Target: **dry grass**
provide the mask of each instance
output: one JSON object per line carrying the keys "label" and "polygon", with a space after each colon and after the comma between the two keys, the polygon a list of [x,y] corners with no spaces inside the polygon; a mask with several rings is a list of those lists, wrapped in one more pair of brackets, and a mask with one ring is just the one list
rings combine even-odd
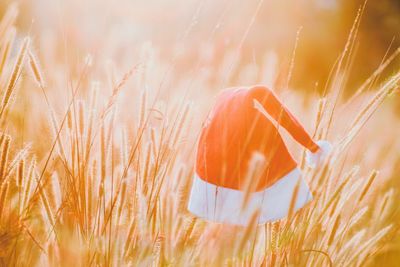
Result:
{"label": "dry grass", "polygon": [[[198,266],[358,266],[377,263],[386,252],[399,252],[400,246],[395,237],[399,232],[397,207],[398,189],[393,181],[398,176],[396,167],[400,159],[396,151],[399,147],[396,131],[382,133],[381,125],[400,125],[395,118],[386,118],[384,113],[376,114],[378,119],[365,126],[367,122],[382,106],[383,101],[399,88],[400,72],[395,73],[379,86],[374,96],[363,94],[363,90],[376,80],[383,68],[379,68],[356,94],[370,99],[362,105],[340,101],[340,94],[344,89],[348,66],[362,10],[356,19],[345,48],[336,66],[324,98],[311,100],[318,109],[314,116],[308,109],[303,112],[315,122],[314,133],[315,138],[329,138],[335,145],[334,153],[323,165],[314,170],[302,165],[306,180],[310,183],[315,199],[310,205],[284,220],[260,226],[256,225],[256,212],[248,228],[224,227],[197,219],[187,212],[186,205],[192,178],[195,140],[212,95],[205,92],[198,93],[190,87],[201,88],[207,85],[195,76],[189,86],[182,80],[161,74],[155,66],[164,64],[157,61],[149,47],[145,47],[140,55],[143,61],[124,74],[120,80],[112,69],[104,75],[99,69],[99,63],[83,60],[82,67],[68,84],[67,90],[57,89],[55,85],[64,82],[52,66],[43,64],[48,72],[43,72],[33,52],[34,43],[28,37],[18,42],[14,26],[16,15],[15,9],[11,8],[0,23],[0,86],[2,90],[0,155],[0,266],[121,266]],[[33,105],[26,104],[23,128],[17,118],[22,109],[14,97],[18,93],[35,101]],[[348,117],[355,118],[352,124],[335,115],[344,107]],[[13,43],[21,48],[16,55],[9,54]],[[22,82],[21,74],[23,67],[31,71]],[[377,143],[369,151],[365,144],[366,140]],[[362,135],[368,125],[369,135]]]}

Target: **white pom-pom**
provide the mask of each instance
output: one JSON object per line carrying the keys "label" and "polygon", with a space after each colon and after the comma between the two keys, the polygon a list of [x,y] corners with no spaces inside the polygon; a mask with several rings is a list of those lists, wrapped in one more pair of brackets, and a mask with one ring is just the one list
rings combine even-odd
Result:
{"label": "white pom-pom", "polygon": [[306,161],[309,166],[313,168],[314,168],[324,161],[324,160],[329,154],[332,150],[332,146],[330,142],[325,140],[319,140],[316,142],[320,148],[316,153],[314,153],[308,150],[306,152]]}

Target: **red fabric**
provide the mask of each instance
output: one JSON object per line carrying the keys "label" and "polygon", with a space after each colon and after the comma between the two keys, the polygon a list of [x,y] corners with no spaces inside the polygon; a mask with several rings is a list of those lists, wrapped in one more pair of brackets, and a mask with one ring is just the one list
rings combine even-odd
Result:
{"label": "red fabric", "polygon": [[258,110],[254,108],[254,99],[260,103],[272,118],[288,131],[295,140],[312,152],[318,151],[319,147],[312,139],[301,124],[279,100],[272,91],[263,86],[254,86],[250,88],[230,88],[221,92],[217,97],[215,104],[203,126],[198,142],[197,148],[196,171],[200,178],[212,184],[234,189],[243,189],[248,169],[248,165],[254,151],[262,153],[266,160],[266,165],[254,191],[260,191],[270,186],[297,166],[297,162],[293,159],[273,122],[266,117]]}

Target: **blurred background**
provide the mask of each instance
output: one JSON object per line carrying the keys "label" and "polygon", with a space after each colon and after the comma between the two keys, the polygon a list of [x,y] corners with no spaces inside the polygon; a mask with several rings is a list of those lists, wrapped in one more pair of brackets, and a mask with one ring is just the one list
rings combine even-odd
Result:
{"label": "blurred background", "polygon": [[[148,88],[162,88],[161,97],[175,99],[172,95],[184,96],[189,91],[189,99],[194,99],[199,110],[196,116],[201,121],[201,116],[212,104],[211,97],[224,87],[262,83],[274,89],[288,103],[294,102],[312,109],[310,99],[322,96],[329,82],[329,76],[344,49],[357,14],[362,15],[354,45],[348,48],[351,52],[344,75],[345,81],[341,96],[346,98],[353,94],[377,69],[384,60],[400,50],[400,0],[370,0],[365,4],[364,0],[300,0],[296,1],[266,0],[146,0],[84,0],[1,0],[0,5],[1,17],[9,4],[17,4],[19,12],[17,23],[19,41],[28,34],[33,40],[32,45],[41,64],[50,94],[59,112],[63,110],[72,82],[77,80],[85,59],[92,58],[95,70],[90,79],[85,79],[80,93],[83,98],[88,97],[92,81],[100,81],[104,98],[111,93],[111,84],[137,64],[147,65],[148,77],[142,77]],[[45,110],[39,112],[36,106],[45,105],[44,98],[33,90],[21,90],[20,112],[15,112],[16,121],[21,121],[19,128],[24,128],[24,114],[30,113],[39,116],[30,123],[44,123],[40,118],[46,114]],[[400,66],[400,58],[398,54],[368,90],[372,92]],[[140,87],[140,83],[130,83],[123,99],[127,107],[131,107],[132,95]],[[337,114],[342,120],[347,112],[355,112],[369,99],[365,98]],[[400,115],[400,102],[398,97],[390,97],[391,107]],[[32,86],[30,75],[28,71],[22,80],[28,88]],[[41,126],[33,125],[31,129],[47,129],[45,124]],[[14,46],[13,57],[18,51],[18,43]],[[295,98],[305,96],[302,104]],[[175,100],[185,102],[180,97]]]}
{"label": "blurred background", "polygon": [[[263,83],[277,91],[310,132],[315,125],[320,97],[328,86],[330,74],[344,49],[356,16],[362,15],[355,41],[343,63],[344,67],[329,88],[340,97],[348,98],[394,53],[400,53],[400,0],[369,0],[360,14],[365,0],[127,0],[0,0],[0,19],[10,4],[17,4],[19,13],[16,25],[17,37],[3,76],[0,79],[0,87],[5,88],[24,36],[32,37],[30,48],[40,64],[52,108],[48,107],[29,68],[24,69],[17,87],[18,92],[13,108],[8,116],[10,123],[7,130],[13,138],[13,145],[23,148],[26,142],[31,142],[35,157],[43,164],[53,143],[54,132],[51,124],[53,111],[57,121],[61,121],[74,90],[78,91],[77,105],[83,113],[86,109],[91,114],[91,100],[94,91],[100,107],[105,107],[110,99],[119,108],[115,110],[116,124],[108,127],[116,136],[115,156],[127,147],[123,135],[135,140],[142,121],[142,109],[146,110],[144,103],[156,103],[145,112],[151,113],[147,135],[140,145],[148,152],[147,141],[154,144],[152,129],[160,137],[166,125],[174,129],[173,118],[187,118],[188,124],[184,128],[176,127],[184,133],[177,146],[178,156],[172,167],[191,170],[193,165],[194,144],[203,120],[212,104],[213,97],[224,87]],[[364,127],[343,159],[343,165],[335,171],[339,172],[360,166],[360,179],[366,179],[373,168],[380,171],[379,181],[374,187],[372,204],[386,206],[383,194],[394,201],[398,198],[400,163],[399,149],[400,119],[400,98],[397,90],[388,97]],[[382,82],[399,70],[400,58],[399,54],[367,89],[367,93],[359,95],[350,105],[339,105],[333,117],[329,140],[340,141],[354,128],[353,122],[369,106],[376,90]],[[400,247],[400,235],[394,234],[395,240],[389,242],[386,250],[373,259],[381,265],[388,266],[381,259],[397,264]],[[396,209],[396,217],[385,218],[371,213],[371,225],[363,224],[372,234],[382,222],[398,222],[399,214]],[[288,140],[290,150],[299,158],[302,152],[293,140]],[[117,92],[114,100],[114,89],[122,82],[124,88]],[[90,65],[88,73],[84,71],[86,65]],[[336,101],[335,96],[330,96],[329,101]],[[93,154],[94,166],[98,155]],[[65,142],[72,142],[66,134]],[[63,166],[53,165],[54,170]],[[349,211],[348,205],[342,209]]]}
{"label": "blurred background", "polygon": [[[305,0],[291,1],[273,0],[263,1],[221,0],[215,1],[199,0],[149,0],[145,1],[133,0],[83,0],[20,0],[15,2],[19,3],[21,15],[18,22],[20,31],[34,33],[39,30],[48,32],[46,40],[35,40],[36,44],[40,44],[39,52],[50,48],[49,42],[66,41],[64,48],[74,47],[74,51],[67,51],[70,59],[79,58],[82,54],[108,50],[106,54],[116,60],[130,50],[146,41],[157,48],[160,58],[169,62],[174,61],[176,74],[184,75],[189,72],[214,69],[220,69],[221,64],[236,63],[231,75],[224,85],[217,82],[211,72],[206,74],[210,87],[262,82],[269,83],[278,89],[285,84],[298,30],[299,38],[295,59],[295,65],[290,86],[295,89],[311,92],[322,92],[329,73],[343,48],[358,10],[363,4],[364,0]],[[400,46],[400,0],[372,0],[367,2],[354,51],[352,66],[358,66],[352,69],[348,78],[347,94],[353,92],[379,65],[385,55],[387,56]],[[384,74],[389,75],[399,63],[397,58],[388,68]],[[0,17],[11,0],[3,0],[0,3]],[[46,54],[56,57],[63,55],[62,51],[47,51]]]}

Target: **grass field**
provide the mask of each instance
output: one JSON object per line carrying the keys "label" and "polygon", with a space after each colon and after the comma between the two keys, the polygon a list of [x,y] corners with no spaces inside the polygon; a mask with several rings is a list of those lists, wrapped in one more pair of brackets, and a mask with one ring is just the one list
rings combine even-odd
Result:
{"label": "grass field", "polygon": [[[324,164],[313,171],[303,163],[304,151],[287,139],[291,150],[298,159],[315,198],[307,207],[283,220],[257,227],[254,220],[247,228],[232,228],[206,222],[191,215],[186,209],[193,173],[196,140],[203,120],[212,104],[216,91],[211,89],[225,87],[236,58],[227,52],[219,69],[208,69],[199,65],[187,75],[176,73],[174,57],[169,61],[161,60],[156,46],[144,42],[115,56],[105,48],[90,54],[76,52],[73,42],[50,40],[44,50],[37,49],[46,39],[46,33],[21,34],[14,24],[18,14],[15,6],[10,6],[0,22],[0,82],[1,94],[0,119],[0,266],[308,266],[395,266],[400,262],[399,215],[398,211],[400,162],[400,121],[394,112],[400,81],[400,69],[385,78],[380,76],[386,65],[399,55],[399,48],[384,58],[381,65],[350,98],[343,98],[352,58],[360,17],[356,17],[347,41],[329,77],[324,95],[304,94],[285,88],[278,93],[306,126],[316,139],[329,139],[334,145],[334,152]],[[273,72],[273,59],[270,64],[249,69],[240,69],[244,83],[254,78],[252,72],[263,73]],[[289,85],[291,72],[297,62],[291,65],[287,80]],[[65,55],[63,61],[53,55],[58,53]]]}

